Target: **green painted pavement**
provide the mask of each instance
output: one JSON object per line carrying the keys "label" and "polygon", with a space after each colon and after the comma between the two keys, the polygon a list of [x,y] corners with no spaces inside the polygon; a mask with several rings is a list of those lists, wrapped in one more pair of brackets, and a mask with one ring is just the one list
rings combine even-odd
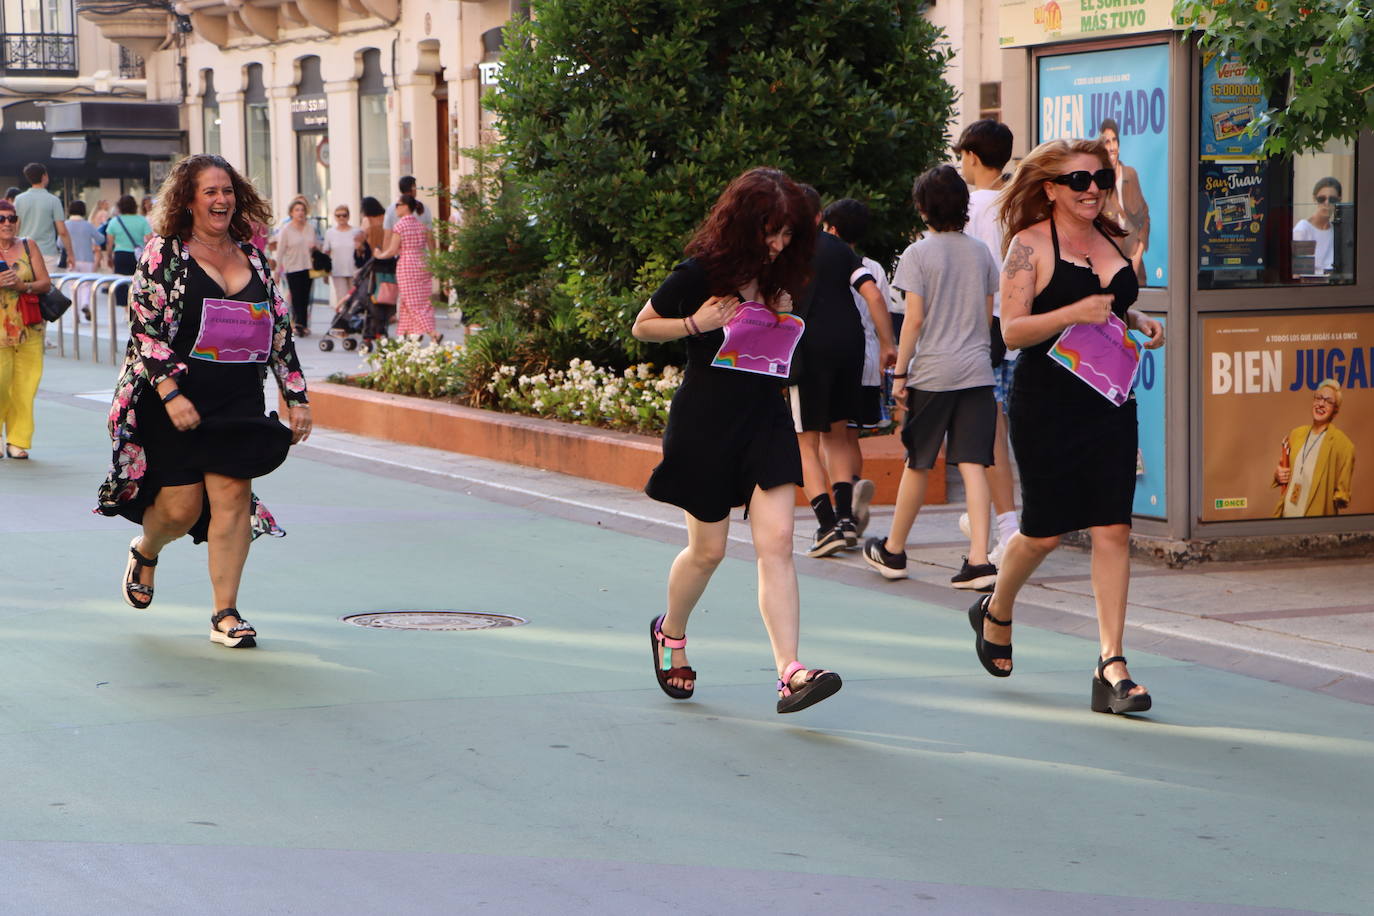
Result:
{"label": "green painted pavement", "polygon": [[[51,362],[32,463],[0,462],[0,769],[0,842],[403,852],[667,865],[962,886],[1145,898],[1167,913],[1187,903],[1369,913],[1374,881],[1353,855],[1369,843],[1368,799],[1374,796],[1374,726],[1365,706],[1132,651],[1132,672],[1157,695],[1158,710],[1138,721],[1101,716],[1087,710],[1092,643],[1023,626],[1016,633],[1017,675],[994,681],[979,668],[961,615],[877,591],[804,576],[803,661],[841,671],[847,684],[837,697],[795,717],[775,715],[771,661],[754,602],[753,564],[726,559],[691,624],[691,660],[701,674],[696,701],[673,704],[654,687],[646,642],[675,546],[356,469],[296,458],[256,487],[290,536],[254,544],[239,606],[260,630],[261,648],[237,653],[209,643],[204,550],[179,542],[162,555],[154,607],[140,613],[120,602],[118,584],[132,525],[88,514],[108,450],[101,413],[60,398],[105,383],[103,370]],[[527,616],[528,627],[470,633],[369,631],[339,622],[344,613],[404,608],[478,610]]]}

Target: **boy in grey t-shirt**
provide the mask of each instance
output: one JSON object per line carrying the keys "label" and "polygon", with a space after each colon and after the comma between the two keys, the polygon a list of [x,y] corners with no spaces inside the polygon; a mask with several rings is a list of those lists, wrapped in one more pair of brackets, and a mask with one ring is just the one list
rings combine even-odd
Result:
{"label": "boy in grey t-shirt", "polygon": [[906,578],[905,540],[923,503],[929,473],[945,440],[947,462],[956,464],[964,481],[972,530],[969,552],[950,584],[963,589],[991,589],[998,573],[987,557],[990,497],[985,469],[992,464],[996,414],[990,358],[990,331],[993,298],[998,286],[998,267],[986,245],[962,232],[968,216],[969,193],[961,176],[951,166],[939,166],[918,177],[912,192],[919,213],[933,232],[907,248],[899,261],[892,284],[905,292],[907,311],[898,348],[896,380],[906,387],[906,417],[902,432],[907,457],[888,538],[869,538],[864,545],[864,559],[886,578]]}

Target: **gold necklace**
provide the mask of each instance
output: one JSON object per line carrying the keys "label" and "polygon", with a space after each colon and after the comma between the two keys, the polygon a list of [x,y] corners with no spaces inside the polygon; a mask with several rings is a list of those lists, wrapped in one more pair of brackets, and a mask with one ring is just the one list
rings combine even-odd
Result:
{"label": "gold necklace", "polygon": [[232,241],[227,238],[217,246],[213,246],[200,238],[192,230],[191,239],[216,254],[223,255],[226,251],[225,242],[229,242],[232,247]]}

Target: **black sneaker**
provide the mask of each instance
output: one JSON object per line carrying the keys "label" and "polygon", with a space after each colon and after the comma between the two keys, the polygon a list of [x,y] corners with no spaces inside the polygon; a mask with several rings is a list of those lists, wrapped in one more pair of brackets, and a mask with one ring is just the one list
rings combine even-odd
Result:
{"label": "black sneaker", "polygon": [[994,589],[998,572],[997,567],[989,563],[970,565],[965,556],[960,571],[950,579],[951,585],[956,588],[982,591]]}
{"label": "black sneaker", "polygon": [[864,560],[884,577],[893,580],[907,577],[907,557],[905,553],[889,553],[884,546],[884,539],[874,537],[866,539],[863,550]]}
{"label": "black sneaker", "polygon": [[843,518],[838,521],[837,526],[844,540],[844,545],[846,549],[858,549],[859,543],[857,530],[855,521],[851,518]]}
{"label": "black sneaker", "polygon": [[818,529],[812,544],[806,555],[813,558],[827,557],[844,549],[846,545],[844,536],[838,524],[828,529]]}

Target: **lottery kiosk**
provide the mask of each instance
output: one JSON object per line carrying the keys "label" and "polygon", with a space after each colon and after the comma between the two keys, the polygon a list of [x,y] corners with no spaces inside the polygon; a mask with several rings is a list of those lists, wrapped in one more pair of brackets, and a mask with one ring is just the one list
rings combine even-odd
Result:
{"label": "lottery kiosk", "polygon": [[1367,555],[1374,547],[1374,154],[1374,138],[1366,132],[1356,143],[1333,142],[1318,151],[1286,159],[1263,158],[1257,116],[1265,107],[1258,81],[1236,60],[1204,52],[1173,19],[1169,0],[1002,0],[998,27],[1005,120],[1014,131],[1018,157],[1040,142],[1063,137],[1102,137],[1121,163],[1117,212],[1142,286],[1137,307],[1165,323],[1168,343],[1160,350],[1144,352],[1136,382],[1140,434],[1134,531],[1138,547],[1176,561],[1304,553]]}

